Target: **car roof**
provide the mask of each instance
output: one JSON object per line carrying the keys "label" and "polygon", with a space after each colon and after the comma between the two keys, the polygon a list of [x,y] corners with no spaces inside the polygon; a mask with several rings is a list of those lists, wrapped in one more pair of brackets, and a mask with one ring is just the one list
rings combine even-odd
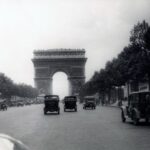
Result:
{"label": "car roof", "polygon": [[88,99],[92,99],[96,97],[92,96],[86,96],[83,98]]}
{"label": "car roof", "polygon": [[150,91],[136,91],[138,92],[133,92],[128,96],[136,94],[141,94],[145,93],[148,94],[149,93],[150,95]]}
{"label": "car roof", "polygon": [[76,96],[65,96],[65,98],[76,98]]}
{"label": "car roof", "polygon": [[45,95],[44,97],[46,98],[47,97],[60,97],[57,95]]}

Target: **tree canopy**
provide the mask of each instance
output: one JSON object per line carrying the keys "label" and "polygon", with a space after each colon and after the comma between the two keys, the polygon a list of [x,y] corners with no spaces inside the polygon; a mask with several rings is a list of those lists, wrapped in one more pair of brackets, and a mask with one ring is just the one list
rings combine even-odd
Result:
{"label": "tree canopy", "polygon": [[107,62],[104,68],[97,72],[95,72],[91,79],[82,86],[80,94],[81,93],[85,95],[94,94],[98,92],[101,93],[109,93],[112,88],[114,87],[118,87],[123,85],[130,80],[133,80],[138,81],[144,79],[142,78],[147,78],[150,80],[150,51],[150,28],[147,22],[143,21],[144,22],[139,22],[135,25],[131,31],[130,38],[129,36],[130,41],[128,45],[124,47],[122,51],[118,54],[117,58],[112,59],[112,60]]}
{"label": "tree canopy", "polygon": [[4,74],[2,73],[0,73],[0,96],[3,98],[11,98],[11,96],[18,96],[22,97],[33,98],[37,96],[38,94],[38,93],[37,89],[32,87],[32,86],[24,84],[16,84],[8,77]]}

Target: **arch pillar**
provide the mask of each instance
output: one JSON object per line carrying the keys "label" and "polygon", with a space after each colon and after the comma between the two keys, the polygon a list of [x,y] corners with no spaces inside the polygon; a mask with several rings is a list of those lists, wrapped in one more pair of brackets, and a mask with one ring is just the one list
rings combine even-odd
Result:
{"label": "arch pillar", "polygon": [[49,77],[45,78],[35,78],[34,80],[35,84],[35,88],[36,86],[39,91],[39,94],[52,94],[52,78],[47,78]]}
{"label": "arch pillar", "polygon": [[69,94],[72,95],[78,95],[81,87],[85,82],[85,77],[70,77],[68,78],[69,82],[69,90],[70,88]]}

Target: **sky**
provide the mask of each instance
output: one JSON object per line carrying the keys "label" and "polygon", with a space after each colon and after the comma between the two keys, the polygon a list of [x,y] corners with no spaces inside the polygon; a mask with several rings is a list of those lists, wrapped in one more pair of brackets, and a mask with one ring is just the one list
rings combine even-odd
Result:
{"label": "sky", "polygon": [[33,51],[36,49],[70,48],[84,48],[86,51],[86,56],[88,59],[86,65],[86,80],[90,79],[94,73],[94,71],[98,71],[105,66],[106,62],[117,56],[129,42],[130,31],[137,22],[145,19],[150,25],[150,0],[0,0],[0,72],[4,73],[16,83],[26,83],[34,86],[34,68],[31,60],[33,57]]}

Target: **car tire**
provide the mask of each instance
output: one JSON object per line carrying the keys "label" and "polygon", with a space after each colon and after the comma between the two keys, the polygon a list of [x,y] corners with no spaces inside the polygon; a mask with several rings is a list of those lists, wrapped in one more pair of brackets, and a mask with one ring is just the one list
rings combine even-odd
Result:
{"label": "car tire", "polygon": [[134,125],[138,125],[139,123],[139,119],[137,118],[135,114],[133,114],[133,123]]}
{"label": "car tire", "polygon": [[75,109],[75,112],[77,112],[77,106]]}
{"label": "car tire", "polygon": [[44,107],[44,115],[48,114],[47,113],[46,109]]}
{"label": "car tire", "polygon": [[126,119],[124,115],[124,112],[122,110],[121,116],[122,122],[125,123],[126,121]]}
{"label": "car tire", "polygon": [[60,114],[60,110],[58,110],[58,116]]}
{"label": "car tire", "polygon": [[48,112],[44,111],[44,115],[48,114],[46,113]]}
{"label": "car tire", "polygon": [[66,112],[66,109],[64,107],[64,112]]}
{"label": "car tire", "polygon": [[60,113],[60,107],[58,110],[58,116]]}
{"label": "car tire", "polygon": [[149,123],[149,118],[145,118],[145,122],[148,123]]}

